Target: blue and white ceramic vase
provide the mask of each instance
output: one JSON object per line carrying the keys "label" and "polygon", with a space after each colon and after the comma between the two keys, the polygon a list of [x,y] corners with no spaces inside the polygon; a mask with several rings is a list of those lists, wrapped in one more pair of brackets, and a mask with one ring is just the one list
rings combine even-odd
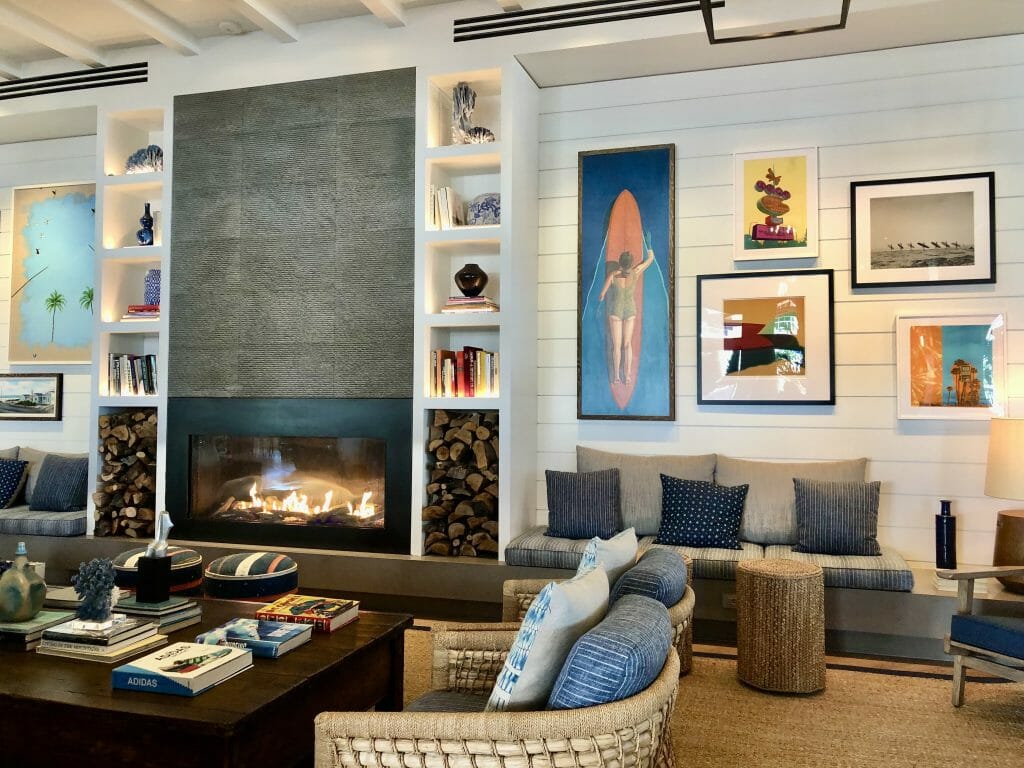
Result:
{"label": "blue and white ceramic vase", "polygon": [[15,554],[14,564],[0,576],[0,621],[11,622],[19,622],[31,620],[41,610],[46,593],[45,583],[29,563],[24,542],[19,542]]}
{"label": "blue and white ceramic vase", "polygon": [[149,305],[159,305],[160,301],[160,285],[161,273],[160,269],[150,269],[146,271],[144,278],[144,304]]}
{"label": "blue and white ceramic vase", "polygon": [[467,225],[493,225],[500,224],[500,193],[492,192],[476,196],[469,204],[467,208]]}
{"label": "blue and white ceramic vase", "polygon": [[154,233],[153,228],[154,220],[150,210],[150,203],[145,203],[144,213],[140,220],[141,228],[137,232],[137,240],[140,245],[153,245],[154,241]]}

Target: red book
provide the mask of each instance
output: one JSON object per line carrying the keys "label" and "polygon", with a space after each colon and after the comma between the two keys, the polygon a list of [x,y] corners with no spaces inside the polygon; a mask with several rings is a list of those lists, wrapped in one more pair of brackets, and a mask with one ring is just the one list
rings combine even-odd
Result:
{"label": "red book", "polygon": [[264,620],[313,625],[315,631],[331,632],[358,618],[359,601],[292,594],[283,597],[270,604],[265,605],[256,612],[255,618]]}
{"label": "red book", "polygon": [[127,310],[129,312],[159,312],[160,308],[160,304],[129,304]]}

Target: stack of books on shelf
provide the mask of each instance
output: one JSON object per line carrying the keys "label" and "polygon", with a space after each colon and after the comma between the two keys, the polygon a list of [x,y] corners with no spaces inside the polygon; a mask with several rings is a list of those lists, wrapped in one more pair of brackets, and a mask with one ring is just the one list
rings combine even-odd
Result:
{"label": "stack of books on shelf", "polygon": [[310,624],[316,631],[331,632],[357,619],[359,611],[359,602],[353,600],[290,594],[260,608],[255,614],[256,619],[293,624]]}
{"label": "stack of books on shelf", "polygon": [[137,618],[154,622],[157,626],[158,632],[165,635],[185,627],[199,623],[201,619],[201,606],[194,600],[185,597],[171,596],[168,600],[157,603],[138,602],[134,596],[129,596],[118,601],[115,607],[115,611]]}
{"label": "stack of books on shelf", "polygon": [[431,397],[497,397],[499,390],[499,354],[476,347],[465,346],[460,350],[435,349],[431,351]]}
{"label": "stack of books on shelf", "polygon": [[112,663],[149,650],[167,643],[166,636],[158,634],[156,623],[116,613],[107,622],[97,623],[74,619],[43,630],[40,643],[36,649],[37,653],[76,659]]}
{"label": "stack of books on shelf", "polygon": [[111,353],[108,360],[108,390],[110,395],[126,396],[131,395],[157,395],[157,359],[155,354],[136,355]]}
{"label": "stack of books on shelf", "polygon": [[431,185],[429,190],[428,209],[428,225],[434,229],[448,230],[465,224],[465,219],[462,208],[462,204],[455,190],[447,186],[438,187]]}
{"label": "stack of books on shelf", "polygon": [[450,296],[443,307],[442,312],[452,314],[466,312],[495,312],[499,311],[499,306],[491,299],[485,296],[470,297],[462,296]]}
{"label": "stack of books on shelf", "polygon": [[195,696],[252,667],[252,654],[249,650],[232,647],[184,642],[177,642],[159,650],[115,668],[112,672],[112,687],[118,689],[170,694],[184,696]]}
{"label": "stack of books on shelf", "polygon": [[122,316],[122,320],[158,319],[160,314],[160,304],[129,304],[126,311]]}
{"label": "stack of books on shelf", "polygon": [[254,618],[236,618],[196,637],[196,642],[208,644],[236,647],[250,650],[254,657],[276,658],[311,640],[313,624],[288,623]]}
{"label": "stack of books on shelf", "polygon": [[43,631],[48,628],[64,623],[73,617],[73,613],[66,611],[41,610],[30,620],[19,622],[0,622],[0,647],[8,649],[32,650],[40,645]]}

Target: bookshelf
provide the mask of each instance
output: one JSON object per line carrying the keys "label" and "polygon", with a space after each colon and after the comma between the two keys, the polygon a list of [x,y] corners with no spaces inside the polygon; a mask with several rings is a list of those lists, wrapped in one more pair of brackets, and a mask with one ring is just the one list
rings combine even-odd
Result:
{"label": "bookshelf", "polygon": [[[537,87],[517,62],[511,59],[497,68],[419,73],[418,93],[416,256],[415,354],[411,554],[427,555],[424,508],[433,503],[429,488],[434,461],[427,447],[436,441],[435,412],[444,411],[455,419],[470,414],[497,414],[497,557],[504,560],[504,546],[532,522],[535,510],[536,436],[537,151]],[[458,350],[473,346],[498,354],[498,390],[484,397],[438,397],[433,394],[432,350]],[[502,221],[496,225],[465,225],[442,229],[432,214],[432,191],[444,186],[453,189],[464,208],[478,194],[500,192]],[[447,297],[460,295],[453,276],[466,263],[476,263],[489,275],[483,294],[499,305],[499,312],[442,313]],[[451,134],[452,89],[460,82],[468,82],[477,95],[471,123],[491,129],[496,141],[482,144],[453,144]]]}
{"label": "bookshelf", "polygon": [[[96,217],[97,271],[94,301],[94,327],[92,372],[91,423],[96,430],[101,416],[132,410],[155,409],[158,428],[156,465],[151,467],[156,479],[154,508],[158,511],[164,508],[163,438],[162,422],[166,401],[167,318],[167,283],[169,268],[168,226],[170,202],[169,185],[171,160],[169,107],[100,109],[97,124]],[[123,392],[109,377],[111,355],[127,360],[138,357],[156,360],[155,394],[146,394],[141,385],[138,392]],[[161,313],[156,317],[122,319],[129,305],[144,304],[146,273],[160,269]],[[164,151],[164,170],[127,174],[124,163],[132,153],[151,144],[159,145]],[[103,464],[96,442],[90,453],[89,534],[95,531],[95,506],[92,498]],[[154,220],[154,244],[139,246],[136,235],[147,202]]]}

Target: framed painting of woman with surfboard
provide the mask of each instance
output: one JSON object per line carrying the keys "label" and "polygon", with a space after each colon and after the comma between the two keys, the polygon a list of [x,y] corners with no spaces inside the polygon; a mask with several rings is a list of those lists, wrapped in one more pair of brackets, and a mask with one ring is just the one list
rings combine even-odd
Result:
{"label": "framed painting of woman with surfboard", "polygon": [[578,301],[578,360],[577,417],[588,419],[674,420],[674,145],[651,146],[579,152]]}

